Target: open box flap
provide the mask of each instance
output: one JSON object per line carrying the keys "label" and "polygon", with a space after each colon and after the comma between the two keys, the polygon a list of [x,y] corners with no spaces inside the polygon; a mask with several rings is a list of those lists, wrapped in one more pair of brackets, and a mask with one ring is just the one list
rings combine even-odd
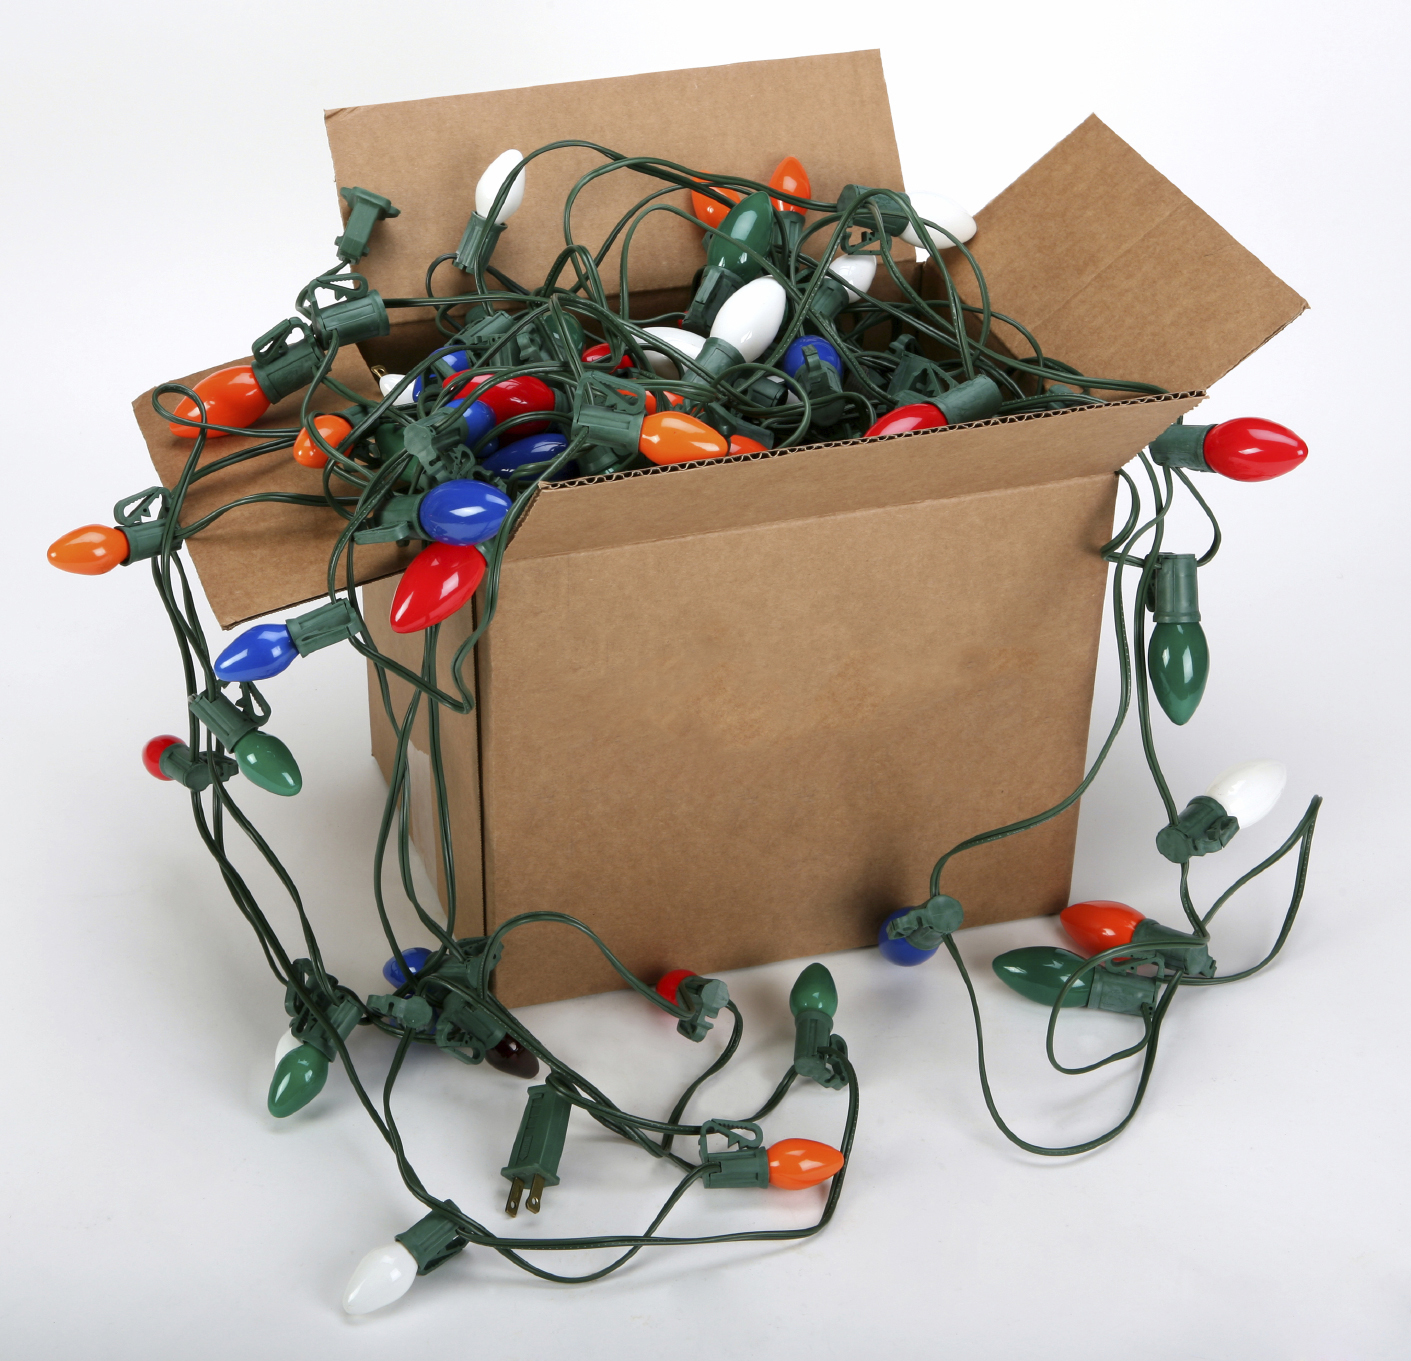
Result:
{"label": "open box flap", "polygon": [[[510,147],[526,153],[558,140],[588,141],[626,155],[664,157],[704,172],[730,173],[767,181],[781,158],[794,154],[808,170],[814,198],[833,202],[846,183],[899,186],[902,180],[880,55],[876,50],[683,70],[330,110],[325,117],[338,185],[363,187],[388,197],[402,212],[374,228],[369,253],[356,267],[384,297],[422,296],[428,263],[440,254],[455,251],[473,209],[475,185],[489,163]],[[498,240],[492,264],[526,287],[538,287],[565,246],[562,206],[575,181],[605,160],[587,147],[546,153],[527,168],[523,204]],[[701,229],[671,213],[657,213],[638,230],[630,256],[633,292],[681,288],[702,264]],[[592,183],[574,204],[573,238],[596,249],[638,200],[664,187],[659,179],[618,170]],[[436,277],[436,291],[444,295],[463,287],[464,279],[448,263]],[[617,292],[619,249],[599,266],[609,295]],[[404,325],[426,315],[421,309],[396,309],[393,322]],[[689,194],[680,190],[661,200],[689,212]],[[909,246],[898,257],[914,258]]]}
{"label": "open box flap", "polygon": [[[977,214],[977,234],[969,247],[983,272],[994,308],[1018,320],[1034,335],[1046,354],[1075,366],[1086,375],[1146,381],[1173,391],[1206,389],[1303,312],[1309,305],[1096,117],[1090,117]],[[957,250],[944,253],[953,279],[967,302],[979,302],[973,276]],[[1023,339],[1002,326],[997,335],[1016,354],[1025,352]],[[927,294],[938,295],[932,264],[927,269]]]}

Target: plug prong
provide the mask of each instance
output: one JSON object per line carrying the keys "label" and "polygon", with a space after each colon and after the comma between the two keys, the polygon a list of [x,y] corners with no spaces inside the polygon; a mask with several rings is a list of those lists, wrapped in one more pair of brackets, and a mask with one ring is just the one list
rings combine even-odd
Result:
{"label": "plug prong", "polygon": [[[516,1217],[525,1187],[522,1179],[514,1178],[511,1182],[511,1188],[505,1206],[506,1214],[510,1217]],[[537,1201],[531,1199],[530,1208],[537,1213],[538,1209]]]}

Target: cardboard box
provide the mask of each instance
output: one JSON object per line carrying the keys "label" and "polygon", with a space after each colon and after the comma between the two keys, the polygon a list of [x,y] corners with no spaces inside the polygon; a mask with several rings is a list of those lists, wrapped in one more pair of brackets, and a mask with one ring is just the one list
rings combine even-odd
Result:
{"label": "cardboard box", "polygon": [[[545,487],[506,556],[498,613],[475,659],[476,714],[443,721],[461,931],[488,930],[523,910],[566,910],[595,927],[628,966],[647,976],[681,966],[709,972],[871,943],[886,911],[921,899],[935,855],[966,836],[1049,807],[1074,787],[1083,769],[1107,569],[1094,550],[1111,535],[1117,468],[1203,397],[1201,390],[1293,319],[1307,305],[1093,117],[983,210],[972,246],[998,310],[1020,319],[1051,353],[1094,375],[1158,382],[1173,395],[977,423],[892,439],[817,446]],[[327,117],[338,182],[386,193],[403,213],[379,226],[360,269],[385,296],[418,296],[427,262],[459,241],[479,171],[503,150],[570,138],[764,179],[783,154],[799,156],[824,200],[849,182],[897,187],[901,179],[878,53],[865,52],[331,111]],[[338,519],[330,512],[262,507],[234,512],[188,545],[213,608],[224,626],[321,596]],[[1077,809],[1039,829],[959,857],[945,879],[972,924],[1056,911],[1067,904]],[[593,949],[563,927],[516,932],[495,981],[510,1006],[588,993],[619,985]],[[563,245],[561,204],[568,186],[601,157],[578,148],[533,163],[523,206],[500,240],[494,263],[512,276],[537,283]],[[701,258],[698,230],[662,214],[631,258],[634,309],[646,315],[679,305]],[[198,484],[187,518],[252,489],[316,490],[318,478],[279,451]],[[419,666],[420,638],[393,635],[384,621],[404,554],[389,548],[357,554],[366,615],[384,652]],[[652,184],[631,171],[600,179],[574,213],[574,238],[594,243]],[[422,309],[399,310],[391,337],[363,345],[365,358],[401,370],[437,343]],[[413,835],[429,867],[438,865],[424,727],[412,754]],[[166,483],[191,446],[170,436],[144,394],[135,410]],[[387,772],[394,742],[373,686],[373,749]],[[443,626],[443,659],[473,627],[469,609]],[[371,394],[371,378],[352,354],[340,356],[340,377]],[[269,414],[287,426],[298,398]]]}

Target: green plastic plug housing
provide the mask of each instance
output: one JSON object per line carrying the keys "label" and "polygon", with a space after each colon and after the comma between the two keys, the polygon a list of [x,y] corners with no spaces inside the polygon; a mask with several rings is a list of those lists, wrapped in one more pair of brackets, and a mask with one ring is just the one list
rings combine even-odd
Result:
{"label": "green plastic plug housing", "polygon": [[[401,1234],[396,1235],[395,1241],[402,1244],[417,1262],[417,1275],[426,1275],[463,1250],[469,1241],[452,1222],[437,1211],[433,1211]],[[453,1201],[446,1200],[446,1206],[457,1213],[461,1212]]]}
{"label": "green plastic plug housing", "polygon": [[1175,823],[1161,829],[1156,836],[1156,847],[1165,858],[1179,864],[1186,863],[1192,858],[1215,852],[1227,846],[1239,829],[1238,820],[1228,814],[1220,803],[1208,795],[1200,795],[1190,801]]}
{"label": "green plastic plug housing", "polygon": [[567,1097],[546,1083],[527,1089],[525,1107],[509,1163],[500,1174],[512,1183],[505,1209],[509,1217],[515,1217],[527,1183],[530,1193],[524,1205],[533,1213],[540,1213],[544,1187],[559,1185],[558,1168],[564,1146],[571,1105]]}
{"label": "green plastic plug housing", "polygon": [[370,234],[379,221],[400,216],[400,210],[392,205],[390,199],[359,187],[340,187],[340,196],[348,203],[350,212],[342,234],[333,241],[340,259],[346,263],[353,264],[367,253]]}

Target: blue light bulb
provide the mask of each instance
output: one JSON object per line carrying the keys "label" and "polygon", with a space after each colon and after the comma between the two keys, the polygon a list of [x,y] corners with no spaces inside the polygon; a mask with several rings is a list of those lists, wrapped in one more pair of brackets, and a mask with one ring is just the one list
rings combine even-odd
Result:
{"label": "blue light bulb", "polygon": [[488,484],[465,479],[443,482],[425,494],[418,507],[418,515],[422,528],[431,539],[449,545],[474,545],[491,539],[499,530],[511,505],[510,497]]}
{"label": "blue light bulb", "polygon": [[[465,443],[473,449],[478,441],[490,432],[498,422],[491,408],[485,403],[467,396],[449,403],[450,408],[459,410],[465,425]],[[478,456],[482,458],[498,449],[498,440],[493,440],[478,451]]]}
{"label": "blue light bulb", "polygon": [[[542,433],[518,439],[502,447],[491,457],[484,460],[483,467],[503,478],[513,474],[516,469],[526,464],[546,462],[558,456],[568,446],[564,436],[554,433]],[[571,463],[555,475],[554,480],[560,480],[575,475],[575,465]]]}
{"label": "blue light bulb", "polygon": [[[434,368],[437,377],[443,380],[470,367],[467,351],[461,350],[442,355],[434,361]],[[413,381],[412,394],[414,400],[420,397],[425,381],[423,377],[419,376]]]}
{"label": "blue light bulb", "polygon": [[223,682],[252,682],[267,679],[283,672],[299,654],[294,646],[287,628],[281,624],[255,625],[243,633],[220,653],[213,666],[216,677]]}
{"label": "blue light bulb", "polygon": [[805,335],[794,340],[787,348],[780,365],[784,372],[793,378],[805,362],[804,348],[811,347],[815,349],[819,359],[832,367],[841,375],[843,371],[842,361],[837,351],[827,340],[815,335]]}
{"label": "blue light bulb", "polygon": [[928,960],[936,953],[939,946],[929,950],[920,950],[903,939],[891,939],[887,933],[887,925],[895,919],[913,910],[913,908],[903,907],[889,914],[880,928],[878,938],[879,950],[883,957],[892,963],[903,966],[915,966]]}
{"label": "blue light bulb", "polygon": [[[403,957],[413,974],[419,973],[432,954],[432,950],[422,947],[414,947],[403,951]],[[385,964],[382,971],[387,982],[396,988],[402,987],[407,981],[394,955]]]}

